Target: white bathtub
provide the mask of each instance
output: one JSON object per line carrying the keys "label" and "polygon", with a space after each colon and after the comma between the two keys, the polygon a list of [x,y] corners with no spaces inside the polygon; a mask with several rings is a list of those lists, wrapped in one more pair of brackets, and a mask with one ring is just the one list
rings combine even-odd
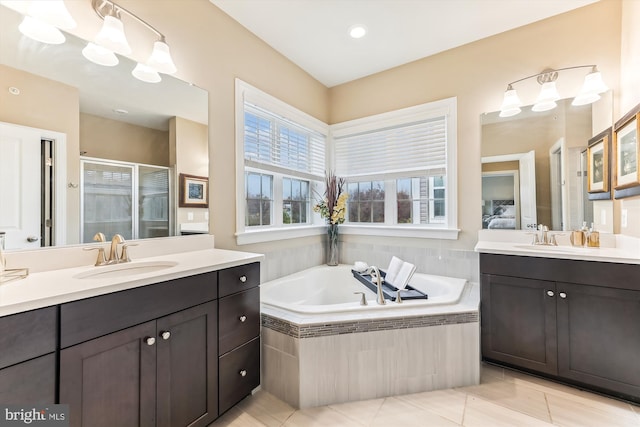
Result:
{"label": "white bathtub", "polygon": [[[296,408],[302,408],[479,384],[480,342],[479,313],[479,284],[460,279],[415,273],[410,284],[428,295],[428,299],[405,300],[401,303],[389,301],[384,305],[377,305],[375,293],[352,276],[350,264],[335,267],[319,266],[262,284],[261,295],[263,388]],[[353,292],[365,292],[368,306],[360,306],[360,296]]]}
{"label": "white bathtub", "polygon": [[[351,271],[352,265],[341,265],[337,266],[318,266],[282,278],[267,282],[261,285],[261,301],[263,305],[297,313],[329,313],[362,312],[381,310],[394,310],[457,304],[460,300],[466,287],[467,281],[462,279],[415,273],[410,282],[411,286],[427,294],[429,299],[419,299],[403,300],[402,304],[387,300],[387,304],[383,306],[376,304],[376,293],[368,288],[354,277]],[[360,295],[355,295],[354,292],[364,292],[368,302],[367,306],[360,305]]]}

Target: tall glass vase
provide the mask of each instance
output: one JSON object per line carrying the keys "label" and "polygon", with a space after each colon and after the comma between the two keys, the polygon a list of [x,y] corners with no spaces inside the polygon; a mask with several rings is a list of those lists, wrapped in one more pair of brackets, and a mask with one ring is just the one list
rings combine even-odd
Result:
{"label": "tall glass vase", "polygon": [[327,256],[327,265],[332,266],[337,266],[339,262],[338,241],[338,224],[330,224],[328,227],[328,233]]}

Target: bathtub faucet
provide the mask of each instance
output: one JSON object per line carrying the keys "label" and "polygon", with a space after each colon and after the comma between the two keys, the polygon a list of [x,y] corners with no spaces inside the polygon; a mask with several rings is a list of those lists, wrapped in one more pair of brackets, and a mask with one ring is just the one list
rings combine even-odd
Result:
{"label": "bathtub faucet", "polygon": [[377,288],[377,303],[380,305],[385,305],[386,303],[383,292],[382,287],[382,278],[380,274],[379,269],[375,266],[370,266],[367,270],[367,274],[371,275],[373,280],[375,273],[375,280]]}

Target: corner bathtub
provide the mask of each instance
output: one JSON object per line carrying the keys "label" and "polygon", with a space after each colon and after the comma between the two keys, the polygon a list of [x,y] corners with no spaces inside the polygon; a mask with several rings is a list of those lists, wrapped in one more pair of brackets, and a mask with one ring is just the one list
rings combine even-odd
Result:
{"label": "corner bathtub", "polygon": [[[410,282],[411,286],[427,294],[429,299],[417,299],[403,300],[402,304],[388,300],[384,306],[376,304],[376,294],[352,276],[351,265],[340,265],[331,267],[327,266],[314,267],[261,285],[261,301],[263,305],[302,314],[321,314],[404,309],[457,304],[460,300],[467,284],[466,280],[462,279],[415,273]],[[353,292],[364,292],[368,303],[367,307],[360,305],[360,296]]]}
{"label": "corner bathtub", "polygon": [[[479,384],[480,361],[479,304],[479,285],[462,279],[415,273],[410,284],[428,295],[428,299],[405,300],[401,303],[389,301],[384,305],[376,304],[376,294],[352,276],[350,264],[332,267],[322,265],[261,284],[262,352],[262,385],[266,390],[295,407],[302,408]],[[365,306],[360,305],[360,296],[353,292],[364,292],[369,303]]]}

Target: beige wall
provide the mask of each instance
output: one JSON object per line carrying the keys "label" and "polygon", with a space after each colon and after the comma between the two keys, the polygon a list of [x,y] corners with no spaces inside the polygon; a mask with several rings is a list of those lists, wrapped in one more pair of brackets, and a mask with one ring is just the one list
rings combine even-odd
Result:
{"label": "beige wall", "polygon": [[[170,124],[172,153],[175,153],[171,165],[177,165],[176,178],[182,173],[191,175],[207,177],[209,173],[208,127],[202,124],[178,117],[172,119]],[[208,210],[204,208],[177,208],[177,223],[180,224],[186,222],[208,222]],[[193,215],[193,219],[189,219],[189,212]],[[179,181],[175,182],[179,185]]]}
{"label": "beige wall", "polygon": [[[76,88],[32,74],[6,66],[0,64],[0,81],[2,85],[0,92],[0,121],[36,128],[60,132],[66,134],[67,158],[67,181],[75,184],[79,184],[79,94]],[[79,188],[67,188],[67,242],[79,242],[79,228],[71,225],[79,223]],[[21,91],[18,96],[9,94],[8,87],[16,87]]]}
{"label": "beige wall", "polygon": [[[477,231],[481,226],[480,145],[480,113],[498,110],[507,83],[547,69],[596,63],[611,89],[618,90],[621,6],[619,1],[604,1],[426,58],[399,67],[330,89],[330,119],[333,123],[453,96],[458,97],[458,225],[462,232],[458,242],[439,242],[453,247],[472,248],[476,241]],[[534,103],[537,88],[524,83],[516,88],[525,104]],[[564,82],[566,93],[578,93],[582,78]]]}
{"label": "beige wall", "polygon": [[[622,0],[622,36],[620,77],[621,83],[619,109],[614,116],[617,121],[626,113],[640,103],[640,29],[637,25],[640,21],[640,2],[636,0]],[[624,234],[640,237],[640,196],[617,200],[614,207],[616,220],[615,231]],[[623,209],[627,211],[628,223],[626,228],[620,224],[620,214]]]}
{"label": "beige wall", "polygon": [[80,113],[80,149],[84,156],[129,162],[165,166],[169,166],[169,132],[143,127],[88,114]]}

